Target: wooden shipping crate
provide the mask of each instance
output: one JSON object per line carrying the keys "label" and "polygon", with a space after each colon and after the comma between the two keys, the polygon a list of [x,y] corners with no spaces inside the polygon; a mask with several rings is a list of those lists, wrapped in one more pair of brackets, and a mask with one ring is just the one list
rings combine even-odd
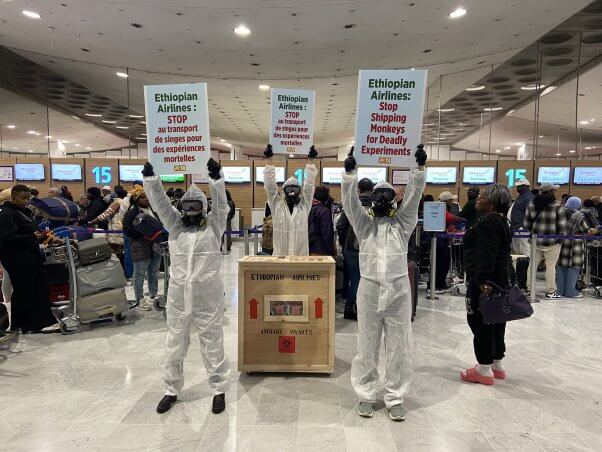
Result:
{"label": "wooden shipping crate", "polygon": [[299,372],[330,373],[334,372],[335,304],[335,262],[331,257],[323,256],[247,256],[239,260],[239,295],[238,370],[248,372]]}

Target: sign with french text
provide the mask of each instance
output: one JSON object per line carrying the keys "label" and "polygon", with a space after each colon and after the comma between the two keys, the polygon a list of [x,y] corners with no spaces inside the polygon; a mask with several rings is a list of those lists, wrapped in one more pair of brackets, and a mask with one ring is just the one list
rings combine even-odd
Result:
{"label": "sign with french text", "polygon": [[206,165],[210,155],[210,140],[207,95],[207,85],[203,83],[192,84],[150,85],[144,87],[148,151],[148,158],[153,167],[156,174],[162,175],[207,173]]}
{"label": "sign with french text", "polygon": [[427,76],[427,70],[360,70],[358,80],[357,107],[355,137],[355,157],[359,165],[374,165],[406,167],[410,168],[416,165],[414,154],[420,141]]}
{"label": "sign with french text", "polygon": [[313,142],[313,127],[315,94],[314,90],[282,89],[272,88],[271,93],[271,119],[270,140],[275,154],[307,154]]}

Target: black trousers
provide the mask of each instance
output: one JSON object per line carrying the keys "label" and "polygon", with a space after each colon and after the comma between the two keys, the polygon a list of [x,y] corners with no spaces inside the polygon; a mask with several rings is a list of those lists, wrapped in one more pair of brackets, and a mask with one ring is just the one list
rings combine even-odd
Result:
{"label": "black trousers", "polygon": [[480,291],[478,288],[473,289],[470,283],[467,288],[467,320],[473,334],[473,342],[475,354],[478,363],[484,365],[491,365],[494,360],[500,360],[504,358],[506,349],[505,342],[505,333],[506,323],[488,324],[484,324],[482,315],[479,310],[478,298]]}
{"label": "black trousers", "polygon": [[13,252],[2,256],[2,263],[9,275],[13,286],[13,293],[11,301],[11,331],[16,331],[20,329],[24,332],[38,331],[57,322],[52,313],[46,285],[41,276],[41,263],[40,256],[25,252]]}
{"label": "black trousers", "polygon": [[447,239],[438,239],[437,242],[436,256],[435,281],[435,285],[436,289],[443,289],[447,288],[447,276],[449,272],[450,266],[450,261],[451,257],[450,252],[449,243]]}

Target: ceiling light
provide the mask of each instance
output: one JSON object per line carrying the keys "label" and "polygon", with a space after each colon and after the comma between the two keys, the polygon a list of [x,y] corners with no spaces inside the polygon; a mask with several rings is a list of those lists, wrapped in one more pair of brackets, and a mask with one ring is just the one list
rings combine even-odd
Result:
{"label": "ceiling light", "polygon": [[58,141],[63,143],[64,144],[68,144],[71,142],[66,140],[61,140],[59,139]]}
{"label": "ceiling light", "polygon": [[483,85],[474,85],[464,89],[466,90],[464,91],[479,91],[485,89],[485,86]]}
{"label": "ceiling light", "polygon": [[53,137],[49,135],[48,135],[44,137],[47,139],[51,139]]}
{"label": "ceiling light", "polygon": [[574,153],[577,152],[573,149],[569,150],[570,153]]}
{"label": "ceiling light", "polygon": [[580,123],[581,125],[585,125],[589,124],[589,121],[585,120],[581,120]]}
{"label": "ceiling light", "polygon": [[16,125],[12,125],[13,124],[5,126],[9,129],[15,129],[16,127]]}
{"label": "ceiling light", "polygon": [[547,87],[541,92],[540,97],[542,97],[549,93],[553,91],[558,87],[551,85]]}
{"label": "ceiling light", "polygon": [[86,147],[86,150],[91,150],[91,147]]}
{"label": "ceiling light", "polygon": [[506,115],[508,116],[512,115],[515,111],[515,109],[511,109],[511,111],[510,109]]}
{"label": "ceiling light", "polygon": [[115,124],[118,122],[114,120],[103,120],[105,119],[101,120],[102,123],[109,124]]}
{"label": "ceiling light", "polygon": [[504,150],[509,150],[512,148],[510,146],[506,146],[505,145]]}
{"label": "ceiling light", "polygon": [[116,128],[121,129],[129,129],[129,126],[116,126]]}
{"label": "ceiling light", "polygon": [[145,133],[141,133],[142,136],[147,136],[147,134]]}
{"label": "ceiling light", "polygon": [[219,141],[222,143],[226,143],[226,140],[222,138],[219,138]]}
{"label": "ceiling light", "polygon": [[144,115],[134,115],[130,114],[129,117],[132,118],[137,119],[144,118]]}
{"label": "ceiling light", "polygon": [[439,112],[450,112],[455,110],[455,108],[440,108],[436,110]]}
{"label": "ceiling light", "polygon": [[294,157],[294,154],[289,154],[290,159],[291,158]]}
{"label": "ceiling light", "polygon": [[29,153],[33,153],[35,151],[31,150],[28,150]]}
{"label": "ceiling light", "polygon": [[[590,146],[588,146],[584,148],[587,150],[590,150],[594,148]],[[572,152],[574,152],[573,150]]]}
{"label": "ceiling light", "polygon": [[594,122],[596,120],[592,118],[591,120],[590,118],[590,122]]}
{"label": "ceiling light", "polygon": [[80,120],[80,118],[74,115],[71,116],[73,119]]}
{"label": "ceiling light", "polygon": [[34,135],[38,134],[37,133],[36,131],[32,130],[31,130],[27,132],[27,134]]}
{"label": "ceiling light", "polygon": [[487,107],[482,110],[489,112],[495,111],[499,111],[503,109],[503,107]]}
{"label": "ceiling light", "polygon": [[413,71],[416,69],[413,67],[409,70]]}
{"label": "ceiling light", "polygon": [[102,117],[102,114],[92,113],[85,113],[86,116],[91,117]]}
{"label": "ceiling light", "polygon": [[41,19],[41,15],[40,14],[33,11],[25,10],[24,11],[23,9],[22,14],[29,18],[34,19]]}
{"label": "ceiling light", "polygon": [[496,149],[495,151],[496,153],[500,153],[502,151],[500,149]]}
{"label": "ceiling light", "polygon": [[527,90],[525,91],[536,90],[538,89],[542,86],[537,84],[533,84],[531,85],[521,86],[520,90]]}
{"label": "ceiling light", "polygon": [[241,37],[245,37],[250,35],[251,34],[251,30],[245,25],[244,24],[240,24],[234,29],[234,33],[239,36]]}
{"label": "ceiling light", "polygon": [[537,137],[542,138],[544,137],[544,135],[540,135]]}
{"label": "ceiling light", "polygon": [[557,156],[561,156],[563,154],[559,153],[554,154]]}
{"label": "ceiling light", "polygon": [[260,90],[263,91],[268,91],[270,88],[270,86],[266,84],[260,84],[259,87]]}
{"label": "ceiling light", "polygon": [[518,146],[522,146],[526,143],[522,142],[519,142],[515,144]]}
{"label": "ceiling light", "polygon": [[81,144],[76,144],[73,146],[77,147],[81,147]]}
{"label": "ceiling light", "polygon": [[116,72],[116,76],[120,77],[121,78],[128,78],[128,74],[123,72]]}
{"label": "ceiling light", "polygon": [[458,8],[451,12],[449,15],[450,18],[459,18],[464,16],[465,14],[466,16],[467,11],[465,8],[459,7]]}
{"label": "ceiling light", "polygon": [[143,141],[147,140],[147,138],[145,137],[135,137],[135,139]]}
{"label": "ceiling light", "polygon": [[140,123],[146,125],[146,121],[140,121]]}

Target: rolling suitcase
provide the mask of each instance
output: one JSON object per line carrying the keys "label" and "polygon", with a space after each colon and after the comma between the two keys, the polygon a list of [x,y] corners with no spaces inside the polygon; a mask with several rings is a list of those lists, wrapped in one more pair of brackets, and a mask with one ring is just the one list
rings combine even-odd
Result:
{"label": "rolling suitcase", "polygon": [[105,261],[111,258],[111,249],[110,247],[104,238],[94,238],[76,244],[80,265],[85,266]]}
{"label": "rolling suitcase", "polygon": [[130,308],[126,296],[124,287],[116,288],[79,298],[77,301],[77,312],[81,321],[85,322],[107,318],[118,315]]}
{"label": "rolling suitcase", "polygon": [[408,276],[410,283],[411,294],[412,304],[412,321],[416,314],[417,305],[418,299],[418,293],[419,273],[417,264],[413,261],[408,261]]}
{"label": "rolling suitcase", "polygon": [[126,282],[123,269],[117,257],[113,257],[105,261],[85,266],[81,266],[76,270],[77,290],[79,297],[83,297],[110,289],[115,289],[124,287]]}

